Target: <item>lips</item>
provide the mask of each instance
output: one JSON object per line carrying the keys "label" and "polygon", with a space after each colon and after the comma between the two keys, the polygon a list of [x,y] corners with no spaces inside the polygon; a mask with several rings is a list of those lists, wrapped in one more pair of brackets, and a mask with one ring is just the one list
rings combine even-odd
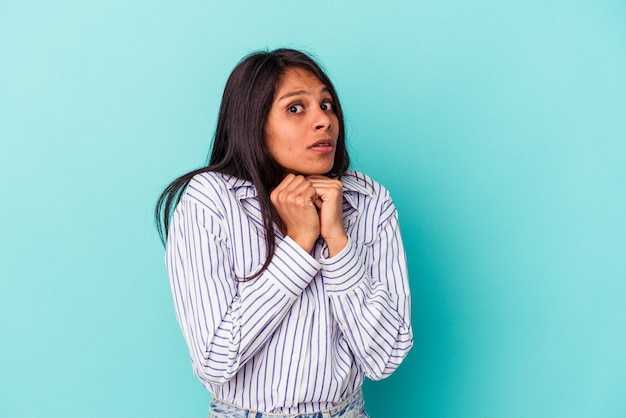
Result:
{"label": "lips", "polygon": [[333,140],[331,139],[323,139],[318,141],[317,141],[310,146],[309,148],[322,150],[323,149],[330,149],[334,148],[335,145]]}

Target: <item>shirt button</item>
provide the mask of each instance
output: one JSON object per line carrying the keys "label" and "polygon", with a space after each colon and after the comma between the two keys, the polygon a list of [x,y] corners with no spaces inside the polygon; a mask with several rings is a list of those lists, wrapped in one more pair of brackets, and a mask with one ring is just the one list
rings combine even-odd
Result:
{"label": "shirt button", "polygon": [[301,310],[300,316],[301,318],[305,318],[307,315],[307,313],[304,309],[302,312]]}
{"label": "shirt button", "polygon": [[285,404],[285,406],[289,408],[293,406],[293,403],[290,401],[286,401]]}
{"label": "shirt button", "polygon": [[293,360],[296,361],[299,359],[299,355],[298,354],[294,354],[292,357]]}

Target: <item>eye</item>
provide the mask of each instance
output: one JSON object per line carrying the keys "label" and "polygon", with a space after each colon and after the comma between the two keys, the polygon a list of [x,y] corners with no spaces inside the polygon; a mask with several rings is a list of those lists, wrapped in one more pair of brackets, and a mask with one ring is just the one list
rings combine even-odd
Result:
{"label": "eye", "polygon": [[334,106],[332,102],[330,101],[324,101],[320,106],[322,110],[327,111],[332,111],[334,110]]}
{"label": "eye", "polygon": [[291,113],[299,113],[303,111],[304,109],[303,105],[299,104],[295,104],[288,107],[288,112]]}

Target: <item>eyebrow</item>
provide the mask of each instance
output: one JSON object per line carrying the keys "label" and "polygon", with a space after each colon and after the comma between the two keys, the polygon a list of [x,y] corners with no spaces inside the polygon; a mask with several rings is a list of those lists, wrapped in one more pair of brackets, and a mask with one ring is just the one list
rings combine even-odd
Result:
{"label": "eyebrow", "polygon": [[[305,90],[296,90],[287,93],[281,96],[277,101],[281,101],[288,98],[301,95],[309,95],[310,93],[309,91]],[[328,88],[324,86],[321,90],[320,88],[320,93],[328,93],[329,89]]]}

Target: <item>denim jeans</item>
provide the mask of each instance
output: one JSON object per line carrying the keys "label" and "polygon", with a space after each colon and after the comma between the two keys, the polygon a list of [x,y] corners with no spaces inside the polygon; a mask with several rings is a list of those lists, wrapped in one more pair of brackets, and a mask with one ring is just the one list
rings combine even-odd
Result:
{"label": "denim jeans", "polygon": [[364,402],[361,390],[359,390],[338,405],[330,409],[316,412],[299,414],[273,414],[254,411],[240,408],[220,400],[212,397],[210,404],[209,418],[278,418],[282,417],[297,418],[369,418],[364,409]]}

